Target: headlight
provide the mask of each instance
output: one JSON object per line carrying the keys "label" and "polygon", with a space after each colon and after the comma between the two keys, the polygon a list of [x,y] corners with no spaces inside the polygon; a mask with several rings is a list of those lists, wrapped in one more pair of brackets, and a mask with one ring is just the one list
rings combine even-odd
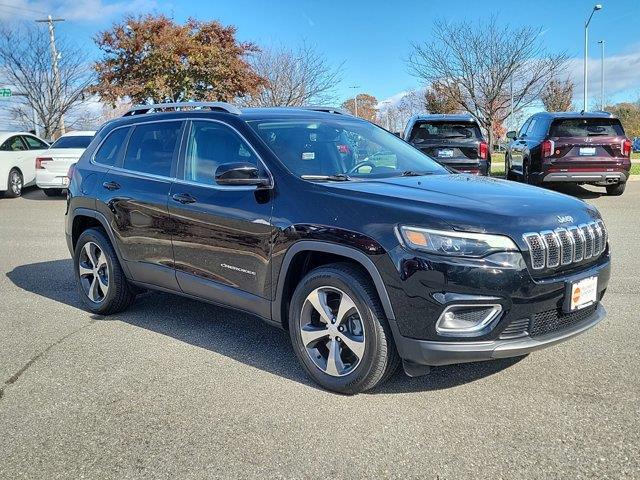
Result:
{"label": "headlight", "polygon": [[406,226],[399,226],[398,231],[402,241],[407,247],[436,254],[453,256],[472,257],[482,257],[495,252],[518,251],[517,247],[511,239],[505,236],[497,235],[448,231],[442,231]]}

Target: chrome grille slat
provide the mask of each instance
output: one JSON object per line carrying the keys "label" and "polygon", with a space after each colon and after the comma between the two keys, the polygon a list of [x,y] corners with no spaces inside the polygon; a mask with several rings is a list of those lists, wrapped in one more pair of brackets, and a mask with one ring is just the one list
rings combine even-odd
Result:
{"label": "chrome grille slat", "polygon": [[531,232],[524,234],[523,238],[528,246],[531,266],[534,270],[551,269],[561,266],[567,266],[579,262],[597,257],[606,250],[608,236],[604,223],[599,220],[591,223],[555,229],[555,231],[547,230],[539,232]]}

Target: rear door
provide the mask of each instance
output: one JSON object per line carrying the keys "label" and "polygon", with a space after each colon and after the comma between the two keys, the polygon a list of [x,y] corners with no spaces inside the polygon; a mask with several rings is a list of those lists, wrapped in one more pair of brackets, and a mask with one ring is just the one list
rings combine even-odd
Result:
{"label": "rear door", "polygon": [[571,118],[567,119],[556,119],[550,126],[549,139],[554,142],[554,153],[552,161],[553,166],[562,169],[593,171],[613,168],[628,158],[622,156],[622,143],[626,139],[623,128],[619,120],[614,118]]}
{"label": "rear door", "polygon": [[172,227],[167,205],[169,193],[174,179],[180,142],[184,121],[178,120],[145,122],[133,126],[129,132],[123,159],[105,173],[98,188],[98,201],[108,216],[113,231],[117,238],[121,253],[135,281],[177,290],[171,241]]}
{"label": "rear door", "polygon": [[250,162],[264,169],[257,154],[237,130],[223,122],[211,120],[192,120],[187,133],[176,182],[172,187],[169,206],[175,228],[173,238],[176,273],[180,287],[186,293],[228,304],[246,301],[254,303],[242,307],[267,317],[269,305],[261,300],[270,297],[270,259],[272,230],[271,221],[272,202],[271,191],[251,186],[219,186],[214,179],[216,167],[226,163]]}
{"label": "rear door", "polygon": [[48,149],[49,145],[36,137],[29,135],[23,135],[22,138],[28,148],[29,153],[24,155],[23,164],[24,172],[23,170],[25,184],[32,183],[35,179],[36,172],[35,169],[35,159]]}
{"label": "rear door", "polygon": [[526,145],[527,131],[533,119],[529,118],[521,128],[518,133],[517,138],[511,143],[510,150],[510,155],[511,165],[513,169],[519,172],[522,172],[523,156]]}

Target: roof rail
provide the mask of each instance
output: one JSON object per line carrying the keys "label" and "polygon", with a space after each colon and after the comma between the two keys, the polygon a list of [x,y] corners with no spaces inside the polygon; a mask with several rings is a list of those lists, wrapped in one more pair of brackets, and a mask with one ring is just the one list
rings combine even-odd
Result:
{"label": "roof rail", "polygon": [[143,105],[137,105],[128,110],[123,116],[128,116],[145,114],[170,109],[174,111],[177,111],[184,108],[197,109],[208,109],[216,111],[222,111],[238,115],[241,114],[241,110],[237,107],[226,102],[176,102],[174,103],[166,103]]}
{"label": "roof rail", "polygon": [[303,106],[299,108],[315,111],[345,115],[353,116],[352,114],[346,110],[338,107],[324,106]]}

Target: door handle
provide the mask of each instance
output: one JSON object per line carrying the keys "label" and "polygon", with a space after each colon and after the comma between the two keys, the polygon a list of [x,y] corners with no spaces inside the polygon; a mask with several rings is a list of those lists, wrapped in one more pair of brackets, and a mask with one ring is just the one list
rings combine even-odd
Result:
{"label": "door handle", "polygon": [[191,195],[187,193],[181,193],[179,194],[175,194],[171,196],[173,200],[182,204],[189,204],[194,203],[198,200]]}
{"label": "door handle", "polygon": [[120,185],[117,182],[111,181],[107,182],[104,182],[102,185],[104,188],[110,191],[112,191],[120,189]]}

